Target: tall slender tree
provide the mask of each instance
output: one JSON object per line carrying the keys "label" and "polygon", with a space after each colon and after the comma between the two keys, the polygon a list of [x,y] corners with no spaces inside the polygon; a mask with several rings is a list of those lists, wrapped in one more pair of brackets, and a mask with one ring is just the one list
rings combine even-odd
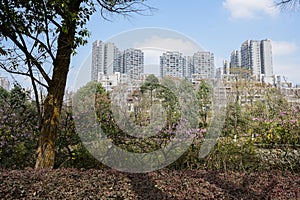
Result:
{"label": "tall slender tree", "polygon": [[[27,76],[30,78],[36,98],[37,105],[40,115],[40,135],[39,146],[37,152],[36,168],[51,168],[54,166],[55,150],[55,143],[57,135],[57,129],[63,101],[67,78],[70,67],[71,56],[75,51],[77,47],[86,43],[89,33],[85,26],[89,20],[91,15],[98,10],[105,19],[112,13],[127,15],[134,13],[144,14],[152,9],[144,3],[144,0],[2,0],[0,6],[0,43],[1,67],[11,73]],[[40,109],[37,86],[41,86],[47,89],[47,95],[43,102],[43,109]]]}

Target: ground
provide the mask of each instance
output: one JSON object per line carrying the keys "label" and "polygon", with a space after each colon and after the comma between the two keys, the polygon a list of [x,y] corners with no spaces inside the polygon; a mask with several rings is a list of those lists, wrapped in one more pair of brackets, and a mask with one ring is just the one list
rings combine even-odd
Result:
{"label": "ground", "polygon": [[0,169],[0,199],[144,199],[244,199],[300,199],[300,173],[296,173],[277,171],[247,173],[241,172],[222,172],[198,170],[192,170],[178,171],[165,169],[153,172],[142,174],[132,174],[115,171],[110,169],[94,170],[63,169],[47,170],[36,170],[32,169],[20,170],[10,170]]}

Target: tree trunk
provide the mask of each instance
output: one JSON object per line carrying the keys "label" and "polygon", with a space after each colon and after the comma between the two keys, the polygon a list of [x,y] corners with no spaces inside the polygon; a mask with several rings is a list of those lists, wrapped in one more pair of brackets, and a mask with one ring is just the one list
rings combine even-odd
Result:
{"label": "tree trunk", "polygon": [[35,168],[51,168],[54,166],[55,154],[55,143],[60,112],[59,108],[57,104],[57,97],[53,97],[55,96],[49,93],[44,102],[44,115],[42,120],[42,124],[41,133],[39,141],[38,152],[37,150],[38,155],[36,163]]}
{"label": "tree trunk", "polygon": [[[57,136],[57,132],[59,121],[67,79],[73,46],[76,30],[76,21],[73,17],[68,19],[64,19],[63,27],[60,32],[57,43],[57,52],[55,61],[53,63],[53,73],[51,82],[49,83],[48,94],[44,102],[44,108],[41,128],[41,132],[37,154],[37,158],[35,168],[53,168],[54,164],[55,156],[55,143]],[[80,1],[71,1],[69,8],[71,9],[68,11],[77,14],[80,6]],[[70,16],[69,14],[64,16]]]}

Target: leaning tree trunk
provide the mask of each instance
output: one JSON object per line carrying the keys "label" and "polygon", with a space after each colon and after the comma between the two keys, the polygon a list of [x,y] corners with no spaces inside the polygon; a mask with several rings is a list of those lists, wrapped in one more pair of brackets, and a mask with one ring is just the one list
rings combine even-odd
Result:
{"label": "leaning tree trunk", "polygon": [[[53,168],[54,164],[55,156],[55,143],[57,136],[57,132],[59,121],[66,83],[70,62],[75,35],[76,27],[76,22],[73,17],[73,19],[65,19],[64,25],[67,29],[67,32],[63,27],[59,35],[57,43],[57,51],[56,58],[53,64],[53,73],[51,83],[49,84],[48,93],[46,98],[44,102],[44,108],[41,129],[41,134],[39,140],[39,144],[37,152],[37,158],[35,168]],[[76,1],[72,1],[70,7],[70,12],[78,13],[80,3],[73,3]]]}
{"label": "leaning tree trunk", "polygon": [[42,121],[41,134],[39,140],[39,144],[37,153],[38,155],[35,168],[51,168],[54,166],[55,152],[55,143],[57,136],[57,132],[63,99],[64,93],[67,77],[69,66],[70,58],[65,57],[65,59],[60,59],[59,65],[56,65],[58,69],[59,73],[55,76],[57,79],[53,79],[53,85],[49,86],[48,94],[44,102],[44,109]]}
{"label": "leaning tree trunk", "polygon": [[58,123],[59,123],[60,109],[58,105],[58,100],[59,102],[57,95],[51,94],[49,93],[44,102],[44,109],[42,123],[41,134],[39,140],[39,144],[37,154],[38,152],[35,168],[51,168],[54,166],[55,152],[55,143],[57,131]]}

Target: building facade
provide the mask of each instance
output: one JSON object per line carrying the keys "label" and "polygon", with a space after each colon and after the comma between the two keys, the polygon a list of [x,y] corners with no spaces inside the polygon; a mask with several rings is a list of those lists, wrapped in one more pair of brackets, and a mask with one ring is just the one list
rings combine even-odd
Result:
{"label": "building facade", "polygon": [[[105,43],[99,40],[98,40],[93,43],[92,50],[92,70],[91,79],[94,81],[98,81],[103,80],[103,77],[107,77],[112,75],[118,72],[122,74],[126,74],[129,80],[135,79],[136,80],[141,78],[144,74],[144,54],[141,50],[132,48],[122,51],[121,51],[112,43]],[[192,77],[201,77],[206,79],[209,78],[215,78],[214,54],[210,52],[206,51],[197,52],[190,56],[185,56],[181,53],[177,51],[170,51],[163,53],[160,57],[160,77],[169,76],[180,78],[185,78],[192,79]]]}
{"label": "building facade", "polygon": [[223,60],[223,70],[222,74],[229,75],[230,73],[230,64],[228,60]]}
{"label": "building facade", "polygon": [[96,40],[98,41],[93,42],[92,47],[92,62],[91,79],[94,81],[98,80],[98,74],[102,72],[103,74],[104,72],[104,44],[102,41]]}
{"label": "building facade", "polygon": [[263,82],[269,83],[273,83],[274,81],[273,67],[272,54],[272,49],[271,40],[267,39],[266,40],[262,40],[260,46],[261,44],[261,72],[263,75]]}
{"label": "building facade", "polygon": [[194,56],[183,56],[183,54],[177,51],[169,51],[164,53],[160,57],[160,77],[169,76],[180,78],[186,78],[191,79],[196,76],[196,77],[209,78],[215,78],[214,59],[214,54],[210,52],[197,52],[192,55]]}
{"label": "building facade", "polygon": [[121,69],[120,68],[119,60],[120,52],[118,48],[112,43],[108,42],[110,43],[106,43],[104,49],[104,74],[108,75],[112,75],[115,72],[120,72]]}
{"label": "building facade", "polygon": [[102,74],[107,75],[111,75],[115,72],[119,72],[121,71],[120,66],[120,56],[121,54],[118,48],[112,43],[105,43],[99,40],[96,40],[92,45],[92,68],[91,79],[94,81],[98,80],[100,75]]}
{"label": "building facade", "polygon": [[132,48],[124,51],[122,58],[121,66],[122,64],[123,66],[125,75],[126,73],[130,79],[139,79],[144,73],[144,54],[141,50]]}
{"label": "building facade", "polygon": [[204,52],[198,52],[194,53],[193,58],[193,67],[192,74],[197,74],[203,77],[204,78],[214,78],[215,76],[214,56],[214,54],[210,52],[206,52],[202,51]]}
{"label": "building facade", "polygon": [[248,40],[244,42],[241,47],[241,67],[250,70],[248,71],[252,73],[251,74],[255,79],[256,80],[260,80],[261,72],[261,58],[260,45],[260,41],[252,40]]}
{"label": "building facade", "polygon": [[239,50],[236,50],[232,51],[230,58],[230,68],[236,68],[241,67],[241,52]]}
{"label": "building facade", "polygon": [[185,77],[186,65],[186,60],[182,53],[175,51],[170,51],[163,53],[160,57],[160,77],[162,78],[166,76],[170,76],[174,77],[183,78]]}
{"label": "building facade", "polygon": [[241,67],[249,70],[254,78],[255,80],[272,84],[273,82],[273,74],[272,53],[272,49],[271,40],[267,39],[259,41],[257,40],[248,40],[244,42],[241,46]]}

